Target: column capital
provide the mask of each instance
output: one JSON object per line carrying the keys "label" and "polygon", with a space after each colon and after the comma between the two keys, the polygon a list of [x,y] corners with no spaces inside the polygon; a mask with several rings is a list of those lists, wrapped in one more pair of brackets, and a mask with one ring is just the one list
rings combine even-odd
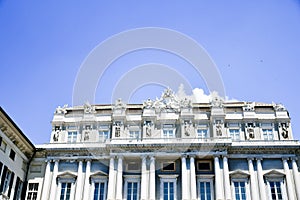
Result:
{"label": "column capital", "polygon": [[295,156],[294,156],[292,157],[291,158],[292,161],[297,161],[299,159]]}
{"label": "column capital", "polygon": [[252,157],[247,157],[247,160],[250,161],[251,160],[252,161],[256,158]]}
{"label": "column capital", "polygon": [[124,157],[123,155],[118,155],[117,157],[118,159],[122,159],[123,161]]}
{"label": "column capital", "polygon": [[289,159],[289,157],[282,157],[283,162],[284,161],[288,161]]}
{"label": "column capital", "polygon": [[256,157],[257,162],[258,161],[262,161],[264,159],[261,157]]}
{"label": "column capital", "polygon": [[154,155],[152,155],[151,157],[150,155],[150,160],[152,161],[156,161],[154,160],[156,159]]}
{"label": "column capital", "polygon": [[60,161],[59,159],[53,159],[52,162],[57,163],[61,162]]}

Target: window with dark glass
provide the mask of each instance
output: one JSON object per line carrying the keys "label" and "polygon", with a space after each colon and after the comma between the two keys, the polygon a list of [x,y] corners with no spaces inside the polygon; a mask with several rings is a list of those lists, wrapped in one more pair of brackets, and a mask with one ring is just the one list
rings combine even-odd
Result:
{"label": "window with dark glass", "polygon": [[210,200],[212,199],[211,192],[211,182],[205,181],[200,181],[199,184],[199,192],[200,200]]}
{"label": "window with dark glass", "polygon": [[61,191],[60,200],[70,200],[71,188],[71,184],[73,183],[68,182],[64,182],[62,183],[61,184]]}
{"label": "window with dark glass", "polygon": [[163,199],[166,200],[173,200],[175,199],[174,188],[174,182],[164,182],[163,185]]}
{"label": "window with dark glass", "polygon": [[277,181],[271,181],[273,182],[269,182],[270,186],[271,196],[272,200],[281,200],[283,199],[282,194],[281,186],[281,182]]}
{"label": "window with dark glass", "polygon": [[246,183],[242,181],[240,183],[240,181],[238,182],[233,182],[234,184],[235,199],[238,200],[246,200]]}
{"label": "window with dark glass", "polygon": [[9,157],[13,160],[15,159],[15,153],[16,155],[15,151],[11,149]]}
{"label": "window with dark glass", "polygon": [[175,163],[173,162],[166,162],[162,163],[162,171],[175,171]]}
{"label": "window with dark glass", "polygon": [[212,170],[211,161],[198,161],[197,164],[197,170],[200,171],[210,171]]}
{"label": "window with dark glass", "polygon": [[38,189],[39,184],[37,183],[29,183],[28,185],[27,200],[35,200],[37,199]]}
{"label": "window with dark glass", "polygon": [[104,200],[105,198],[105,183],[103,182],[95,182],[94,198],[94,200]]}
{"label": "window with dark glass", "polygon": [[137,200],[138,194],[138,182],[128,182],[127,185],[127,200]]}

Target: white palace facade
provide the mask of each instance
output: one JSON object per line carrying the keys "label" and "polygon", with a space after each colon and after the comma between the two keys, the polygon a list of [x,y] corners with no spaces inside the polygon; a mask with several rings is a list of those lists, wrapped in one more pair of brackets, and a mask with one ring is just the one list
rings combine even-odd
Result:
{"label": "white palace facade", "polygon": [[187,99],[178,99],[171,90],[167,89],[159,99],[146,101],[142,104],[124,104],[120,99],[114,105],[91,105],[87,103],[82,106],[66,107],[57,107],[52,122],[52,129],[50,143],[36,146],[35,158],[30,162],[26,199],[53,200],[155,200],[252,200],[295,200],[300,199],[300,188],[299,159],[300,143],[293,139],[289,113],[281,104],[268,104],[252,102],[225,102],[216,95],[210,103],[193,103]]}

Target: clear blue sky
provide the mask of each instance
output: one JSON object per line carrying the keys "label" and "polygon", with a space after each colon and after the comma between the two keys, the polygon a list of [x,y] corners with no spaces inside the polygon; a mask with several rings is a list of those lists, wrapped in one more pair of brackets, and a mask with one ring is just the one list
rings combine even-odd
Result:
{"label": "clear blue sky", "polygon": [[[101,42],[113,35],[125,30],[143,27],[159,27],[173,29],[190,36],[205,48],[217,65],[222,76],[227,96],[243,101],[275,102],[284,104],[290,113],[293,125],[293,131],[295,138],[300,139],[300,118],[299,93],[300,81],[298,68],[300,64],[300,2],[295,0],[243,1],[108,1],[18,1],[0,0],[0,67],[1,71],[0,86],[0,104],[23,131],[35,144],[49,141],[51,129],[50,121],[57,106],[67,104],[72,105],[72,98],[73,86],[78,71],[82,62],[92,49]],[[131,54],[117,62],[106,72],[107,88],[111,88],[122,74],[138,64],[147,63],[153,61],[176,66],[181,73],[189,73],[188,67],[183,67],[184,63],[177,58],[170,62],[171,55],[156,51],[145,51]],[[136,99],[143,99],[147,96],[154,98],[158,93],[159,86],[153,86],[153,90],[148,93],[143,90],[136,94]],[[107,92],[102,92],[99,88],[96,95],[96,103],[106,103],[109,99]],[[200,85],[198,79],[190,74],[191,87],[202,87],[207,92],[205,85]],[[135,60],[139,62],[130,62]]]}

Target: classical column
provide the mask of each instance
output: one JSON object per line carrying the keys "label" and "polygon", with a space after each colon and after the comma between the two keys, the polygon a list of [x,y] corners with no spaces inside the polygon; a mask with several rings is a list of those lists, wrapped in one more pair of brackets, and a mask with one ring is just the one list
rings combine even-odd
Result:
{"label": "classical column", "polygon": [[51,163],[48,159],[46,166],[44,178],[43,188],[42,193],[42,198],[40,199],[47,199],[49,198],[48,194],[49,196],[49,191],[50,175],[50,167]]}
{"label": "classical column", "polygon": [[150,200],[154,200],[156,199],[156,195],[155,190],[156,192],[155,185],[155,159],[153,155],[150,159],[150,169],[149,184],[149,198]]}
{"label": "classical column", "polygon": [[84,198],[82,199],[86,200],[84,199],[89,199],[89,189],[90,185],[89,182],[91,166],[91,161],[89,160],[87,160],[86,167],[85,179],[84,184],[84,189],[83,196]]}
{"label": "classical column", "polygon": [[257,184],[256,182],[254,169],[253,162],[253,158],[248,158],[248,165],[250,176],[250,183],[251,195],[251,199],[259,199],[258,193],[257,190]]}
{"label": "classical column", "polygon": [[222,181],[220,167],[219,158],[217,154],[214,158],[215,174],[215,180],[216,196],[216,200],[221,200],[223,199],[222,188]]}
{"label": "classical column", "polygon": [[299,175],[298,168],[296,161],[297,158],[292,158],[292,166],[294,179],[295,183],[295,187],[297,196],[297,199],[300,199],[300,179]]}
{"label": "classical column", "polygon": [[286,177],[286,181],[287,185],[286,185],[288,192],[287,191],[289,200],[291,200],[295,199],[294,194],[293,196],[294,192],[293,189],[293,185],[291,177],[290,170],[288,164],[288,158],[282,158],[283,162],[283,165]]}
{"label": "classical column", "polygon": [[266,199],[266,194],[265,185],[263,177],[263,173],[262,166],[261,162],[262,158],[257,158],[257,169],[258,179],[259,185],[260,199]]}
{"label": "classical column", "polygon": [[192,200],[196,200],[197,198],[196,182],[196,178],[195,165],[195,160],[193,156],[191,156],[190,159],[190,176],[191,184],[190,182],[191,188],[191,198]]}
{"label": "classical column", "polygon": [[224,183],[225,195],[225,199],[227,200],[231,200],[231,193],[230,180],[229,175],[228,160],[227,156],[224,156],[223,159],[223,165],[224,179]]}
{"label": "classical column", "polygon": [[123,165],[122,158],[123,160],[122,156],[119,156],[118,159],[117,173],[117,177],[116,192],[116,200],[122,200],[123,179],[122,175],[123,171]]}
{"label": "classical column", "polygon": [[187,174],[186,159],[185,155],[184,154],[181,158],[182,167],[181,169],[182,175],[181,179],[182,177],[182,200],[188,200],[189,198],[188,190],[187,179]]}
{"label": "classical column", "polygon": [[148,186],[147,181],[147,174],[146,163],[147,159],[146,156],[143,156],[142,159],[141,175],[141,200],[147,200],[147,190]]}
{"label": "classical column", "polygon": [[116,199],[115,198],[115,171],[114,167],[115,161],[114,157],[111,157],[110,160],[109,169],[109,173],[108,188],[107,199],[110,200]]}
{"label": "classical column", "polygon": [[[76,189],[76,199],[81,199],[82,197],[82,190],[83,186],[82,179],[82,161],[79,161],[78,166],[77,178]],[[88,193],[88,189],[87,191],[84,192]]]}
{"label": "classical column", "polygon": [[51,191],[49,196],[50,198],[48,199],[55,199],[56,194],[57,182],[58,167],[59,161],[57,160],[55,160],[55,162],[53,170],[52,180],[51,187]]}

